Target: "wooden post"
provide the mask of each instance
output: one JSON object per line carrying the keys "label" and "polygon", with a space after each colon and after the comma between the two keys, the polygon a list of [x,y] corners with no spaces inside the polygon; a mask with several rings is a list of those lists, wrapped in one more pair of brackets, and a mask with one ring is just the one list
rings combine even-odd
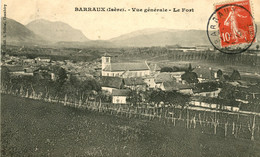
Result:
{"label": "wooden post", "polygon": [[78,104],[79,109],[82,105],[82,102],[81,97],[78,103]]}
{"label": "wooden post", "polygon": [[20,92],[19,94],[23,97],[23,93],[24,89],[23,91],[23,85],[22,87],[21,85]]}
{"label": "wooden post", "polygon": [[28,98],[29,97],[29,93],[27,88],[27,91],[25,97]]}
{"label": "wooden post", "polygon": [[194,127],[195,130],[196,126],[196,113],[193,119]]}
{"label": "wooden post", "polygon": [[172,123],[174,119],[174,113],[171,114],[172,119]]}
{"label": "wooden post", "polygon": [[164,119],[167,119],[165,121],[167,122],[168,121],[167,116],[167,109],[164,110],[165,115],[164,113]]}
{"label": "wooden post", "polygon": [[187,116],[186,120],[187,124],[187,128],[189,128],[189,115],[188,106],[187,108]]}
{"label": "wooden post", "polygon": [[150,115],[149,120],[152,120],[152,112],[150,107],[149,109],[149,117]]}
{"label": "wooden post", "polygon": [[66,106],[67,102],[67,94],[65,94],[64,101],[64,106]]}
{"label": "wooden post", "polygon": [[[203,120],[205,122],[207,121],[205,113],[207,111],[204,111],[204,115]],[[206,124],[206,123],[204,123],[204,127]]]}
{"label": "wooden post", "polygon": [[103,109],[104,110],[102,106],[102,101],[100,97],[100,109],[103,113]]}
{"label": "wooden post", "polygon": [[129,108],[129,118],[131,118],[131,108]]}
{"label": "wooden post", "polygon": [[217,132],[217,122],[212,123],[214,124],[214,134],[218,133]]}
{"label": "wooden post", "polygon": [[179,120],[182,118],[182,109],[180,109]]}
{"label": "wooden post", "polygon": [[200,113],[199,114],[199,121],[201,127],[202,125],[202,123]]}
{"label": "wooden post", "polygon": [[225,125],[225,138],[227,135],[227,131],[228,127],[227,129],[228,125],[228,122],[226,122]]}
{"label": "wooden post", "polygon": [[135,107],[135,119],[137,117],[138,109],[139,108]]}
{"label": "wooden post", "polygon": [[255,121],[256,115],[254,115],[254,117],[251,131],[252,135],[251,133],[251,140],[253,141],[254,140],[254,136],[255,126]]}
{"label": "wooden post", "polygon": [[235,123],[233,121],[232,130],[232,134],[234,134],[235,128]]}

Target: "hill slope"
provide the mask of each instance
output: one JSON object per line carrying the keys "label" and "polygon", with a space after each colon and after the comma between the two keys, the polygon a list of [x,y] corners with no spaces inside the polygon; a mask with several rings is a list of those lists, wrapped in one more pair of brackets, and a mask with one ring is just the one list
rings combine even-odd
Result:
{"label": "hill slope", "polygon": [[7,44],[32,44],[47,43],[41,37],[37,36],[34,32],[30,30],[20,23],[14,20],[7,18],[5,21],[2,17],[1,20],[1,43],[3,38],[4,23],[6,22],[6,38]]}
{"label": "hill slope", "polygon": [[133,32],[128,34],[122,35],[116,38],[111,39],[110,41],[117,45],[126,46],[159,46],[172,45],[179,44],[183,46],[190,46],[199,45],[210,44],[207,37],[206,32],[203,30],[174,30],[160,29],[162,30],[155,31],[151,31],[145,30]]}
{"label": "hill slope", "polygon": [[38,35],[47,40],[51,42],[58,42],[62,41],[77,42],[81,42],[88,41],[88,40],[83,33],[79,30],[73,28],[69,25],[65,23],[61,22],[53,22],[41,19],[33,21],[26,25],[27,28],[34,32]]}

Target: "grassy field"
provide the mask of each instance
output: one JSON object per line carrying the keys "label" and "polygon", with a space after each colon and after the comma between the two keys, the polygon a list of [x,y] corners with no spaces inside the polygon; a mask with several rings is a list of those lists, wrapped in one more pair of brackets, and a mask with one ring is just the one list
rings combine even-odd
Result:
{"label": "grassy field", "polygon": [[171,125],[156,121],[151,121],[132,118],[131,119],[120,116],[111,115],[72,108],[63,106],[59,104],[49,103],[6,95],[1,95],[1,137],[2,145],[1,152],[2,156],[96,156],[188,156],[243,156],[260,156],[260,141],[252,141],[245,139],[223,138],[218,136],[202,133],[198,130],[188,129],[184,127]]}

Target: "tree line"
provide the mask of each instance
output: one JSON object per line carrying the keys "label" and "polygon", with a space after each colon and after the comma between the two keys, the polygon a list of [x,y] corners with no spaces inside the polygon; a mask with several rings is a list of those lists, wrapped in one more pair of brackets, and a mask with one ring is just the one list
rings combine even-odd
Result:
{"label": "tree line", "polygon": [[[55,100],[62,101],[65,99],[72,102],[79,101],[83,104],[89,101],[100,101],[110,103],[112,102],[112,98],[111,94],[105,91],[102,91],[101,84],[98,79],[91,78],[87,78],[84,80],[79,79],[75,76],[71,75],[67,75],[67,71],[60,67],[55,67],[53,71],[55,74],[55,79],[51,79],[48,77],[43,78],[37,75],[31,76],[13,76],[9,74],[8,68],[2,66],[1,73],[1,83],[2,89],[13,94],[42,98],[40,99],[46,99],[50,98]],[[184,95],[175,91],[148,90],[144,91],[134,89],[130,90],[129,88],[130,92],[128,96],[128,100],[131,105],[138,105],[147,103],[152,104],[158,104],[162,102],[168,104],[185,105],[189,100],[189,96]]]}

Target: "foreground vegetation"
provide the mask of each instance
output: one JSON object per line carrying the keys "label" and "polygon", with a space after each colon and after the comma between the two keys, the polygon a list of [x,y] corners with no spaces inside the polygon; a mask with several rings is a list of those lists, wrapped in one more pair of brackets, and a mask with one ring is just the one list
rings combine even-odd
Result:
{"label": "foreground vegetation", "polygon": [[259,146],[260,148],[260,142],[247,139],[224,138],[216,135],[212,135],[204,133],[197,129],[187,129],[182,126],[165,124],[157,121],[150,121],[142,119],[131,119],[119,116],[112,116],[104,113],[100,113],[77,109],[63,106],[59,104],[50,103],[7,95],[2,94],[1,102],[2,106],[1,115],[1,129],[2,145],[1,152],[3,156],[62,156],[260,156]]}

